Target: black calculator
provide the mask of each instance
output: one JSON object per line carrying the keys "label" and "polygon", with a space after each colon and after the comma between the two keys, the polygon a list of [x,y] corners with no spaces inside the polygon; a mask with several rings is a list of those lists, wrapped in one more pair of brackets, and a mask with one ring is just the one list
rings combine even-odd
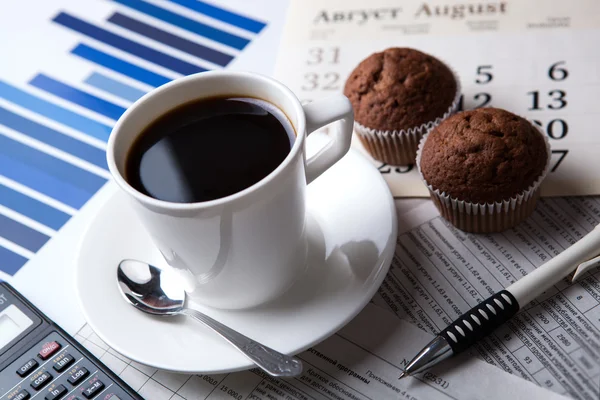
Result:
{"label": "black calculator", "polygon": [[0,400],[25,400],[29,399],[50,400],[84,400],[88,399],[119,400],[143,399],[138,394],[67,333],[35,307],[6,282],[0,282]]}

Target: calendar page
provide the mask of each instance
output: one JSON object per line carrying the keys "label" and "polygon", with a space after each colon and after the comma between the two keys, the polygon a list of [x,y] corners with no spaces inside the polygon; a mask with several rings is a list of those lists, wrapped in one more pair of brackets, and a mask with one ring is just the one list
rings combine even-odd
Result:
{"label": "calendar page", "polygon": [[[392,47],[411,47],[438,57],[458,73],[462,88],[459,110],[490,106],[503,108],[527,118],[539,127],[549,138],[552,150],[550,171],[542,186],[542,196],[600,195],[600,178],[598,156],[600,137],[597,126],[600,113],[597,94],[600,87],[600,53],[596,47],[600,40],[599,20],[600,3],[594,0],[557,0],[469,1],[369,0],[293,0],[288,11],[288,18],[278,57],[276,76],[293,90],[304,103],[343,90],[346,79],[359,62],[373,53]],[[413,165],[399,167],[387,165],[370,157],[355,136],[352,144],[368,156],[386,179],[395,197],[425,197],[429,194]]]}

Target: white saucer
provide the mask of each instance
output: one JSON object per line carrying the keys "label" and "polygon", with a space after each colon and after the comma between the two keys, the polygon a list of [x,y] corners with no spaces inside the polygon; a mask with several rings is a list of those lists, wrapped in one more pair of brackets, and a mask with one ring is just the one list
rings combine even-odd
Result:
{"label": "white saucer", "polygon": [[[344,158],[310,185],[308,191],[309,264],[305,272],[288,292],[275,301],[252,309],[231,311],[195,306],[207,314],[256,340],[287,354],[297,354],[333,334],[358,314],[376,292],[389,268],[394,253],[397,230],[395,206],[388,187],[377,170],[358,152],[351,150]],[[193,320],[182,317],[156,317],[142,313],[127,304],[118,291],[116,280],[116,266],[122,258],[137,258],[156,265],[166,264],[129,208],[128,200],[119,192],[114,193],[92,222],[81,243],[76,266],[77,293],[87,322],[106,343],[127,357],[147,365],[176,372],[212,374],[248,369],[253,366],[247,359],[214,333]]]}

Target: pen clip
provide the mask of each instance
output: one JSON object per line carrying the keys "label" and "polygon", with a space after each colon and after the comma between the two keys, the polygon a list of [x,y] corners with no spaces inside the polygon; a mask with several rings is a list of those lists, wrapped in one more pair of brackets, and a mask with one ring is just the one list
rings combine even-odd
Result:
{"label": "pen clip", "polygon": [[578,265],[571,279],[571,282],[574,282],[580,278],[587,272],[592,269],[600,266],[600,255],[597,255],[597,256]]}

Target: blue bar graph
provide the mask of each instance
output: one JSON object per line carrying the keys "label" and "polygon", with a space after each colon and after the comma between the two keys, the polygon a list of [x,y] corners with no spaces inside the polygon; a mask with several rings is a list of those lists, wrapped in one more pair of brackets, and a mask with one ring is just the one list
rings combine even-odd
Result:
{"label": "blue bar graph", "polygon": [[91,196],[105,184],[105,179],[88,171],[21,143],[1,134],[0,135],[0,154],[36,169],[63,182],[86,192]]}
{"label": "blue bar graph", "polygon": [[12,276],[17,273],[20,268],[28,261],[28,259],[5,248],[0,245],[0,270]]}
{"label": "blue bar graph", "polygon": [[132,31],[144,36],[192,55],[211,62],[221,66],[226,66],[233,58],[233,56],[216,50],[162,30],[117,12],[110,17],[108,21],[116,25]]}
{"label": "blue bar graph", "polygon": [[[82,40],[68,52],[68,57],[80,59],[79,63],[57,58],[57,63],[66,62],[64,70],[54,69],[56,75],[49,75],[35,67],[37,74],[25,85],[0,78],[0,175],[4,179],[0,185],[0,238],[6,240],[27,251],[6,244],[0,247],[0,271],[13,276],[27,263],[30,253],[36,253],[52,237],[43,226],[55,231],[62,229],[72,216],[70,211],[65,212],[58,202],[77,211],[88,202],[107,181],[104,176],[108,168],[103,143],[90,144],[91,137],[105,143],[111,134],[113,122],[119,119],[125,110],[124,104],[135,102],[153,88],[159,87],[178,77],[203,72],[210,68],[224,68],[267,26],[264,22],[211,4],[211,0],[112,0],[113,10],[102,20],[83,19],[67,10],[60,11],[47,19],[59,30],[64,29]],[[76,82],[68,74],[77,66],[88,69],[73,75],[86,77],[82,82]],[[28,220],[37,222],[31,228]]]}
{"label": "blue bar graph", "polygon": [[178,27],[189,31],[236,49],[241,50],[249,43],[248,39],[235,35],[188,18],[141,0],[112,0],[118,3],[124,5],[142,13],[146,14]]}
{"label": "blue bar graph", "polygon": [[3,125],[30,137],[63,151],[104,169],[108,170],[105,154],[103,150],[85,143],[19,115],[4,108],[0,107],[0,125]]}
{"label": "blue bar graph", "polygon": [[2,214],[0,214],[0,236],[24,248],[33,252],[37,251],[49,240],[48,236],[9,218]]}
{"label": "blue bar graph", "polygon": [[43,74],[39,74],[33,78],[29,83],[33,86],[39,88],[61,98],[108,117],[117,120],[125,112],[124,108],[90,94],[47,76]]}
{"label": "blue bar graph", "polygon": [[80,209],[89,199],[91,196],[89,192],[73,186],[72,185],[54,177],[27,164],[1,154],[0,155],[0,174],[23,185],[76,209]]}
{"label": "blue bar graph", "polygon": [[52,103],[30,94],[20,89],[0,80],[0,97],[25,108],[56,121],[101,140],[107,141],[111,131],[110,127],[99,122],[83,116]]}
{"label": "blue bar graph", "polygon": [[97,40],[161,66],[184,75],[192,74],[205,71],[205,69],[161,52],[101,28],[61,11],[53,20],[55,22],[66,27]]}
{"label": "blue bar graph", "polygon": [[0,204],[55,230],[59,230],[69,219],[70,215],[65,213],[37,200],[27,196],[10,188],[0,184]]}
{"label": "blue bar graph", "polygon": [[145,92],[99,73],[94,72],[84,81],[89,85],[97,88],[129,101],[134,102],[145,94]]}
{"label": "blue bar graph", "polygon": [[128,62],[84,44],[80,44],[71,51],[71,53],[98,65],[102,66],[138,81],[149,85],[153,87],[157,87],[169,82],[171,79]]}
{"label": "blue bar graph", "polygon": [[259,33],[266,25],[265,23],[224,9],[199,0],[169,0],[172,2],[187,8],[198,12],[229,24],[254,33]]}

